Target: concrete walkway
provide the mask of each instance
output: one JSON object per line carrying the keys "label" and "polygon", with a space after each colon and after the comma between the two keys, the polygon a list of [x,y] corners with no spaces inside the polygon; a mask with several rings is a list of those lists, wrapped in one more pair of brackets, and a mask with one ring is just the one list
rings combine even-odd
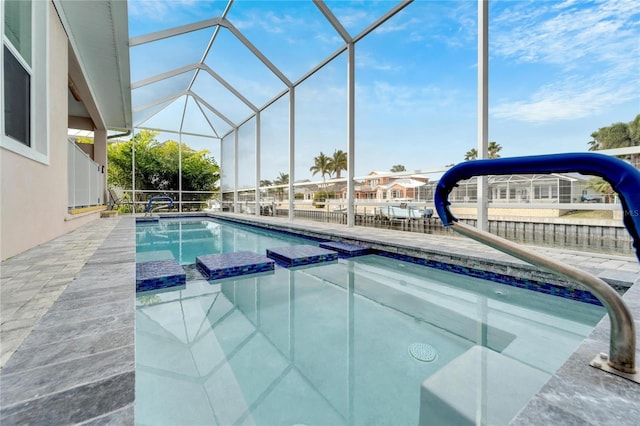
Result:
{"label": "concrete walkway", "polygon": [[[1,263],[1,334],[2,358],[0,408],[0,423],[4,425],[19,424],[133,424],[135,362],[134,358],[135,278],[135,233],[133,216],[97,220],[61,237]],[[521,425],[566,424],[634,424],[634,419],[640,417],[640,386],[589,367],[586,358],[608,349],[608,318],[605,319],[565,365],[512,423]],[[525,271],[536,269],[466,238],[424,234],[311,222],[288,222],[280,218],[259,218],[237,215],[223,215],[230,218],[261,223],[265,226],[355,241],[362,241],[394,251],[419,254],[451,261],[464,260],[468,263]],[[640,263],[633,257],[587,253],[558,249],[540,248],[542,252],[598,275],[617,285],[629,287],[640,278]],[[624,297],[631,307],[637,322],[640,317],[640,285],[634,285]],[[584,401],[606,401],[585,406]]]}

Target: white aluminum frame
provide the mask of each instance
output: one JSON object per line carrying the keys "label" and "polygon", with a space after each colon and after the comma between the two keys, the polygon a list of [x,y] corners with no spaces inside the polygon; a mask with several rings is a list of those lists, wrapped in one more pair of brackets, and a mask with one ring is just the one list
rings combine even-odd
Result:
{"label": "white aluminum frame", "polygon": [[[233,4],[230,0],[221,16],[130,39],[132,47],[216,26],[199,62],[153,76],[132,84],[132,90],[190,71],[194,72],[188,87],[184,90],[135,108],[134,113],[167,102],[175,101],[186,94],[185,107],[189,96],[193,98],[212,131],[211,136],[184,132],[184,111],[180,126],[181,133],[221,140],[233,133],[235,140],[234,171],[234,212],[238,207],[238,157],[237,152],[238,128],[256,116],[255,137],[256,158],[255,165],[256,178],[255,188],[257,204],[260,199],[260,154],[261,112],[285,95],[289,96],[289,220],[293,221],[295,168],[295,88],[343,53],[347,53],[347,152],[348,158],[347,195],[348,201],[347,226],[354,226],[355,210],[354,206],[355,178],[354,174],[355,154],[355,44],[414,1],[402,0],[357,35],[352,36],[322,0],[313,0],[314,4],[345,43],[339,48],[293,83],[226,17]],[[253,54],[275,76],[287,87],[261,107],[254,104],[241,92],[205,63],[221,28],[225,28]],[[487,157],[488,139],[488,0],[478,0],[478,144],[479,158]],[[247,118],[238,122],[231,120],[192,89],[198,74],[204,70],[253,112]],[[479,228],[484,229],[481,223],[486,223],[487,215],[486,189],[478,188],[478,208]],[[223,133],[219,132],[204,112],[203,107],[213,113],[228,125],[230,129]],[[134,127],[149,128],[140,126],[152,117],[147,117]],[[257,208],[255,214],[261,214]],[[225,166],[221,161],[221,169]]]}

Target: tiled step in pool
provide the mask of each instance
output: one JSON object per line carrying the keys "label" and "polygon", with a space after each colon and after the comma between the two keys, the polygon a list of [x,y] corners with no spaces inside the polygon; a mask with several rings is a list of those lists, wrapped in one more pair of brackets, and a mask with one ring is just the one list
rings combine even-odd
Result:
{"label": "tiled step in pool", "polygon": [[338,252],[311,245],[296,245],[294,246],[290,246],[267,249],[267,257],[274,259],[285,267],[293,267],[330,261],[334,261],[338,259]]}
{"label": "tiled step in pool", "polygon": [[136,292],[160,289],[178,286],[182,286],[186,284],[186,276],[185,272],[175,259],[166,259],[162,260],[157,260],[142,262],[136,264]]}
{"label": "tiled step in pool", "polygon": [[215,280],[232,277],[256,273],[273,271],[275,263],[274,261],[262,255],[249,251],[242,251],[240,252],[205,255],[196,257],[196,266],[208,280]]}
{"label": "tiled step in pool", "polygon": [[370,248],[366,246],[359,245],[336,241],[332,241],[328,242],[320,242],[319,247],[330,250],[336,251],[341,258],[348,258],[358,256],[366,255],[372,252]]}

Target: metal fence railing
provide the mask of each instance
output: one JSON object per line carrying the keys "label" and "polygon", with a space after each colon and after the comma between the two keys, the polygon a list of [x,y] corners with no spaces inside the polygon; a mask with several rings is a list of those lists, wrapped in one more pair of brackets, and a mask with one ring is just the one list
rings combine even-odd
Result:
{"label": "metal fence railing", "polygon": [[[211,209],[216,210],[220,209],[219,193],[211,191],[189,191],[167,190],[144,190],[116,189],[116,192],[120,199],[124,200],[120,207],[122,213],[141,213],[145,211],[148,201],[153,197],[170,197],[173,201],[173,205],[169,210],[175,212],[197,212]],[[131,205],[134,207],[132,211]]]}

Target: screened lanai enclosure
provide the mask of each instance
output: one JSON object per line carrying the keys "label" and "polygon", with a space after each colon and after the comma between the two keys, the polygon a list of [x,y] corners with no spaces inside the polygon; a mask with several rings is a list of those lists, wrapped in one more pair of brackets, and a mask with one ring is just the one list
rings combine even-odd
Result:
{"label": "screened lanai enclosure", "polygon": [[[375,213],[382,203],[411,204],[422,209],[432,208],[433,187],[448,165],[432,162],[433,153],[446,151],[461,161],[466,149],[477,147],[480,159],[486,157],[488,134],[488,66],[490,25],[500,26],[502,18],[489,22],[489,2],[411,1],[234,1],[197,3],[198,17],[161,1],[155,11],[141,9],[143,3],[129,2],[129,17],[145,16],[130,23],[131,92],[134,129],[132,141],[112,139],[109,154],[110,173],[117,164],[124,172],[114,181],[110,175],[109,185],[142,212],[151,196],[170,196],[179,211],[211,209],[244,214],[279,216],[287,219],[333,217],[353,227],[357,217]],[[584,180],[577,185],[574,178],[542,178],[504,177],[468,183],[454,194],[453,202],[465,203],[478,201],[540,204],[548,203],[581,203],[584,198],[595,199]],[[371,183],[374,175],[378,184],[365,194],[358,189]]]}
{"label": "screened lanai enclosure", "polygon": [[[393,167],[395,138],[414,139],[417,156],[436,146],[415,132],[427,112],[413,109],[435,108],[439,105],[410,105],[406,97],[407,79],[426,79],[430,73],[452,73],[438,56],[407,41],[408,37],[424,38],[429,28],[405,27],[415,14],[426,16],[454,11],[455,4],[402,1],[364,2],[320,1],[270,2],[232,1],[222,4],[210,18],[166,28],[149,19],[153,31],[131,25],[130,42],[134,143],[111,141],[127,152],[132,169],[130,183],[111,184],[142,208],[150,196],[170,195],[182,211],[211,208],[242,213],[278,215],[293,218],[296,211],[321,211],[346,210],[355,183],[364,179],[371,171],[371,158],[388,158],[388,168]],[[173,151],[168,162],[178,163],[178,178],[140,176],[151,150]],[[209,174],[211,185],[194,185],[193,157],[207,158],[220,169]],[[477,70],[471,68],[455,71],[455,79],[474,81]],[[458,111],[456,121],[465,120],[475,129],[475,111]],[[429,70],[417,68],[413,63],[417,57],[431,56]],[[472,64],[477,61],[475,50],[461,53]],[[278,6],[278,17],[270,13],[268,8]],[[394,126],[377,126],[387,120]],[[474,142],[474,132],[465,135]],[[475,34],[475,22],[468,30]],[[471,102],[476,93],[467,94]]]}

